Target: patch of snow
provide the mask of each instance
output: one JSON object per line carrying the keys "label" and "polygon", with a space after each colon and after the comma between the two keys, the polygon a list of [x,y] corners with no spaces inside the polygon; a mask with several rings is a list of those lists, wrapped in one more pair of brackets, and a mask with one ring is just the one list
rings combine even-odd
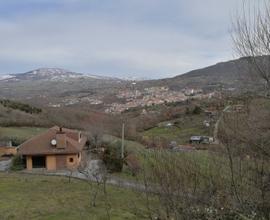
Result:
{"label": "patch of snow", "polygon": [[10,79],[15,77],[12,75],[0,75],[0,80],[5,80]]}
{"label": "patch of snow", "polygon": [[121,82],[122,80],[113,77],[101,76],[93,74],[89,74],[73,72],[71,71],[59,68],[40,68],[28,72],[16,74],[4,75],[0,75],[0,81],[2,80],[11,79],[16,81],[17,80],[34,80],[57,81],[68,82],[69,80],[76,79],[87,79],[108,80],[113,80]]}

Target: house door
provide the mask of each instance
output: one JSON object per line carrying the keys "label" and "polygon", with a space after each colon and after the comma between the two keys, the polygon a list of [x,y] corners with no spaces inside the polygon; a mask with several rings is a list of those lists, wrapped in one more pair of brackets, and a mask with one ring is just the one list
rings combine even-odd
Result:
{"label": "house door", "polygon": [[33,168],[46,168],[46,157],[44,156],[33,156],[32,159],[32,164]]}

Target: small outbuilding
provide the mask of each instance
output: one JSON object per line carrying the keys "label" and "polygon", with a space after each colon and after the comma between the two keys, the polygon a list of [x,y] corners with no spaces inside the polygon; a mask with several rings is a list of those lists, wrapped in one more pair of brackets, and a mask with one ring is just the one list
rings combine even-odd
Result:
{"label": "small outbuilding", "polygon": [[209,144],[213,142],[214,141],[212,137],[204,136],[191,136],[189,142],[191,144]]}

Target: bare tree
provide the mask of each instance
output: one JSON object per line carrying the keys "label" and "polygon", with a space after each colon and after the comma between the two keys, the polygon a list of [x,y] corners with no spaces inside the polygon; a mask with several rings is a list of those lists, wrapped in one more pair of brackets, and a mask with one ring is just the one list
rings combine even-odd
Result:
{"label": "bare tree", "polygon": [[86,167],[84,168],[79,169],[79,172],[85,176],[89,185],[90,189],[90,203],[92,207],[96,207],[97,205],[98,200],[98,196],[100,193],[104,197],[105,203],[105,209],[107,216],[108,219],[111,219],[111,206],[108,193],[107,186],[107,180],[108,178],[106,169],[102,166],[97,168],[92,166],[88,163]]}
{"label": "bare tree", "polygon": [[[145,188],[145,205],[147,209],[149,219],[215,219],[214,217],[223,213],[216,213],[220,207],[222,207],[226,200],[223,195],[226,195],[225,191],[226,181],[220,170],[221,165],[223,165],[220,160],[211,159],[206,162],[207,167],[203,167],[198,160],[198,158],[187,154],[176,154],[163,150],[155,150],[146,155],[145,156],[146,160],[142,170],[143,181]],[[151,201],[155,197],[157,202],[153,205]]]}
{"label": "bare tree", "polygon": [[270,95],[270,0],[266,0],[264,1],[255,1],[254,4],[249,1],[243,1],[242,11],[236,15],[232,25],[232,38],[235,50],[237,54],[242,57],[246,57],[247,60],[250,65],[250,73],[260,81],[264,82],[266,96]]}
{"label": "bare tree", "polygon": [[97,151],[99,147],[102,142],[103,134],[103,128],[102,124],[98,124],[100,125],[90,126],[89,125],[87,129],[88,133],[87,135],[90,142],[90,145],[96,149]]}
{"label": "bare tree", "polygon": [[270,219],[270,136],[269,128],[270,126],[269,101],[264,99],[255,99],[241,112],[229,112],[224,115],[221,123],[220,138],[226,149],[229,160],[229,168],[231,175],[231,191],[239,206],[233,206],[237,209],[246,214],[251,212],[256,213],[258,219]]}

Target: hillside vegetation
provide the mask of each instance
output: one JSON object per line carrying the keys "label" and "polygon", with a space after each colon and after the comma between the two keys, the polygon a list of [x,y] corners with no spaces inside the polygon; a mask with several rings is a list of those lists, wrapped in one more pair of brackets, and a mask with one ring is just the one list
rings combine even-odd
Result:
{"label": "hillside vegetation", "polygon": [[24,112],[32,114],[37,114],[42,112],[42,109],[35,107],[31,106],[28,104],[23,103],[19,102],[6,99],[2,99],[4,100],[0,100],[0,104],[7,108],[15,109],[15,110],[17,109]]}
{"label": "hillside vegetation", "polygon": [[167,78],[163,79],[146,81],[140,82],[140,86],[144,87],[151,86],[167,86],[172,89],[176,90],[180,90],[184,88],[200,88],[206,91],[209,90],[226,90],[232,88],[234,88],[236,92],[250,91],[254,91],[262,89],[262,84],[260,80],[255,80],[250,76],[253,74],[249,65],[246,58],[242,58],[234,60],[219,63],[204,68],[193,70],[184,74],[178,75],[172,78]]}
{"label": "hillside vegetation", "polygon": [[143,137],[146,139],[150,139],[161,138],[167,140],[167,142],[174,141],[175,141],[179,144],[188,144],[189,142],[189,138],[194,135],[199,135],[212,136],[212,128],[207,128],[203,125],[203,121],[208,118],[206,118],[203,114],[199,115],[184,115],[181,117],[174,120],[161,123],[157,126],[144,132],[143,133]]}
{"label": "hillside vegetation", "polygon": [[46,130],[46,128],[36,127],[0,127],[0,140],[11,140],[15,146],[27,140],[32,137],[41,133]]}

